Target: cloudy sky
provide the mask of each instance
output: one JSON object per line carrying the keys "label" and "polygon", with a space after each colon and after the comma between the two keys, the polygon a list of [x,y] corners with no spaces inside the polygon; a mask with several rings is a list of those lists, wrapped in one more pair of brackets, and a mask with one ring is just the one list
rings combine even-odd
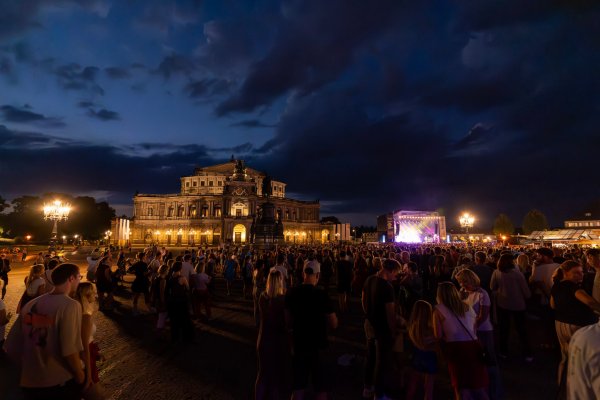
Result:
{"label": "cloudy sky", "polygon": [[0,196],[7,198],[56,191],[96,196],[128,214],[134,193],[173,193],[179,190],[179,177],[193,173],[194,167],[227,161],[232,155],[286,183],[290,197],[321,201],[323,215],[334,215],[353,223],[374,225],[376,215],[396,209],[443,210],[452,226],[463,209],[476,214],[482,229],[490,228],[497,213],[508,213],[518,227],[529,208],[540,208],[555,226],[600,198],[598,154],[600,147],[600,7],[596,1],[509,0],[419,1],[296,0],[282,1],[234,1],[0,0]]}

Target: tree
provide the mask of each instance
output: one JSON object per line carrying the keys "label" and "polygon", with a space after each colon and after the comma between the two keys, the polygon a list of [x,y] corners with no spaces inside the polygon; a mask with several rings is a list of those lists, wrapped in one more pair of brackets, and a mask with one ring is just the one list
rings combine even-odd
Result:
{"label": "tree", "polygon": [[0,213],[1,213],[7,208],[10,206],[3,197],[0,196]]}
{"label": "tree", "polygon": [[531,209],[525,216],[523,220],[523,230],[524,234],[529,234],[534,231],[539,231],[548,230],[549,226],[546,216],[540,211],[535,209]]}
{"label": "tree", "polygon": [[499,214],[494,223],[493,232],[496,235],[509,235],[513,234],[514,230],[514,226],[512,222],[509,217],[505,214]]}

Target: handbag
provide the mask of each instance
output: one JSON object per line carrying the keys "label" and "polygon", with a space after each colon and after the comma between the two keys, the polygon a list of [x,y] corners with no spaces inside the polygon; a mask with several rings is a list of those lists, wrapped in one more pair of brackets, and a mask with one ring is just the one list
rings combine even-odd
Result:
{"label": "handbag", "polygon": [[496,362],[494,358],[491,357],[491,355],[483,345],[477,339],[472,336],[470,332],[465,326],[456,314],[451,310],[450,310],[460,324],[467,333],[471,339],[477,343],[479,348],[478,351],[479,358],[482,363],[487,366],[495,366]]}

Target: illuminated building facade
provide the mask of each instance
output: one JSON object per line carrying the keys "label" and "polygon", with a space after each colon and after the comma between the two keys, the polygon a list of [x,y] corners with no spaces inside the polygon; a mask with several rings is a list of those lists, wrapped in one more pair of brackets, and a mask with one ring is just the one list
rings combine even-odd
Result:
{"label": "illuminated building facade", "polygon": [[232,159],[230,162],[196,169],[193,175],[181,177],[180,192],[175,194],[138,194],[134,196],[134,217],[130,229],[130,239],[133,244],[150,244],[190,246],[205,245],[218,245],[224,243],[250,243],[251,231],[260,206],[267,201],[267,197],[262,191],[270,191],[269,201],[275,205],[275,216],[284,226],[284,240],[288,243],[320,243],[335,240],[331,226],[319,224],[320,205],[318,201],[301,201],[285,197],[286,184],[276,180],[267,179],[266,174],[245,166],[243,161]]}
{"label": "illuminated building facade", "polygon": [[438,243],[446,241],[446,224],[444,216],[440,216],[438,212],[418,211],[407,211],[401,210],[393,213],[394,241],[404,243]]}

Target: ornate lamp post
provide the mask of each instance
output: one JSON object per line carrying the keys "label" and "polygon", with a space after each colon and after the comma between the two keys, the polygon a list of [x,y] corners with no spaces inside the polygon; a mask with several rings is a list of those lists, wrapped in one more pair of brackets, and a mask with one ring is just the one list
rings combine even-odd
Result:
{"label": "ornate lamp post", "polygon": [[63,204],[60,200],[56,200],[49,204],[44,204],[43,208],[44,218],[46,220],[52,220],[54,224],[53,225],[53,229],[51,235],[50,243],[51,247],[55,245],[57,241],[58,236],[58,232],[57,227],[58,221],[66,220],[68,218],[71,208],[70,204],[66,203]]}
{"label": "ornate lamp post", "polygon": [[465,233],[468,233],[469,228],[472,228],[474,224],[475,219],[473,216],[468,213],[462,213],[464,214],[460,216],[459,221],[462,228],[465,229]]}

